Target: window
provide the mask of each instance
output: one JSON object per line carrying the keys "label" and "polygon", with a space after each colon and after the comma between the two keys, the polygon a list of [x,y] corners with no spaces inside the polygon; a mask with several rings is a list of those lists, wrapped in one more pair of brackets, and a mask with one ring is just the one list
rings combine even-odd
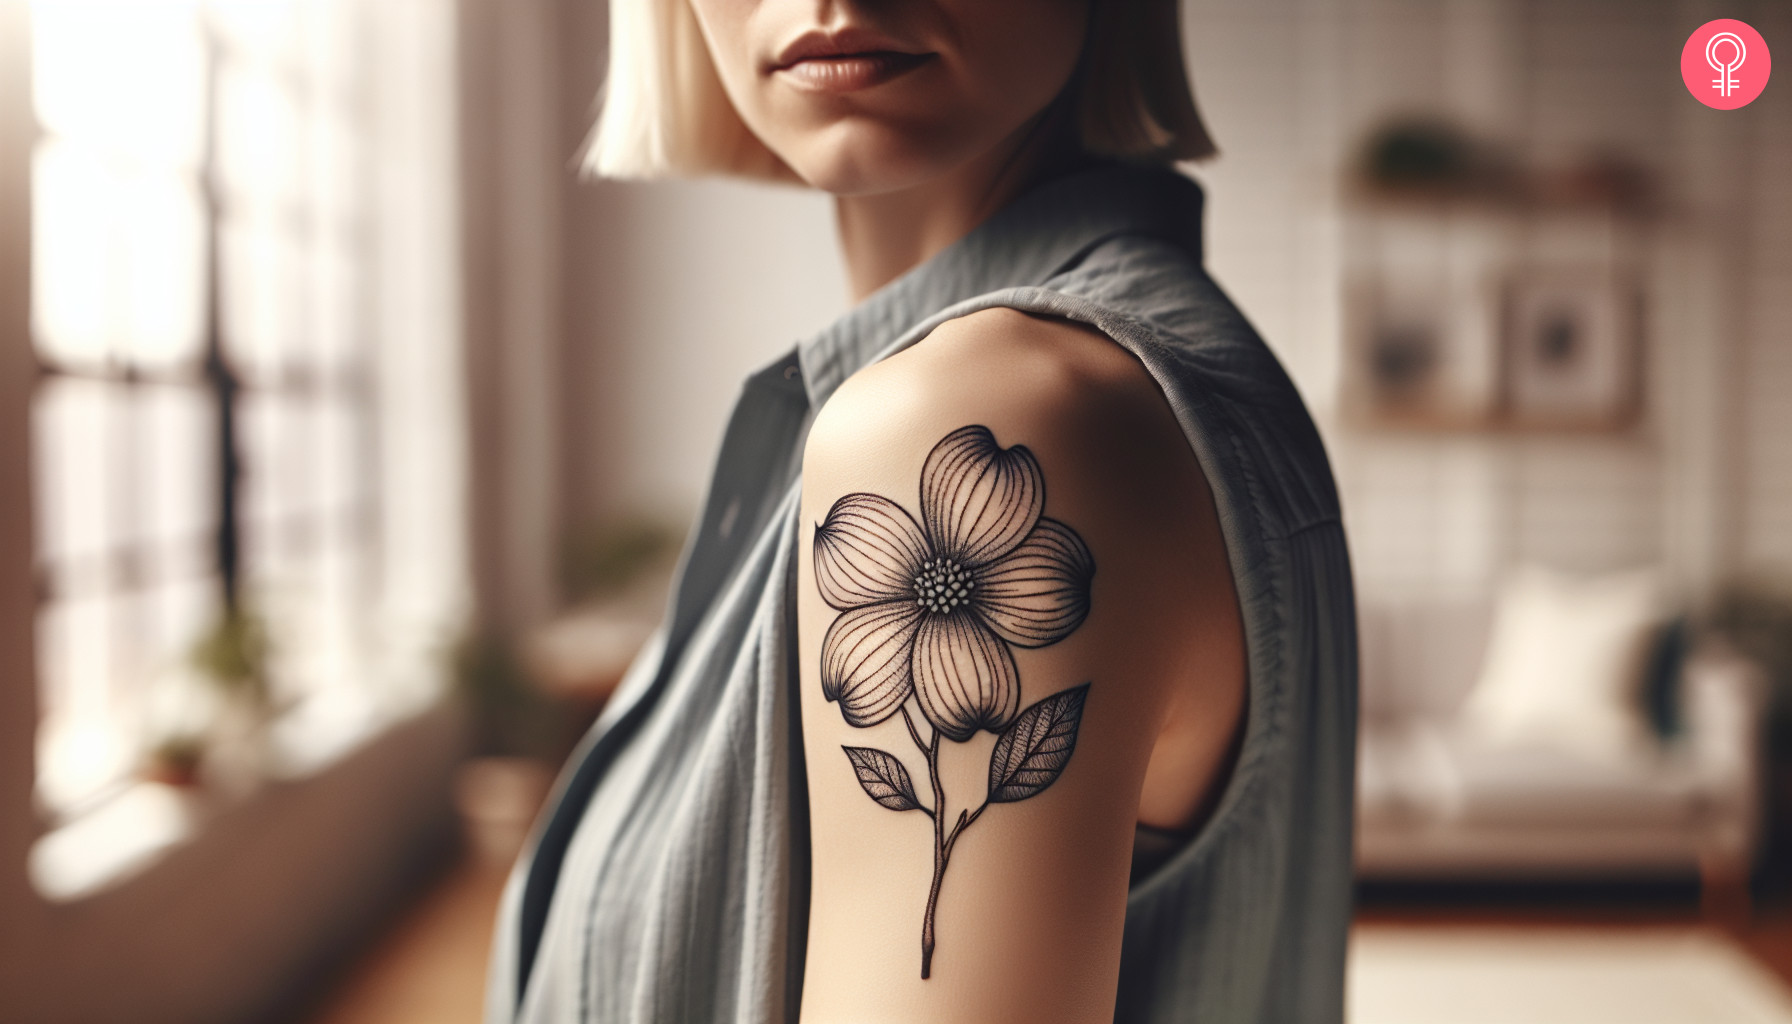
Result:
{"label": "window", "polygon": [[234,608],[266,623],[272,702],[285,719],[343,733],[372,677],[380,527],[378,354],[370,330],[369,159],[364,88],[365,6],[344,0],[37,0],[32,6],[35,105],[41,129],[33,160],[32,325],[41,372],[32,401],[39,584],[39,801],[53,821],[78,815],[122,790],[155,747],[196,737],[216,713],[217,692],[195,678],[189,651]]}

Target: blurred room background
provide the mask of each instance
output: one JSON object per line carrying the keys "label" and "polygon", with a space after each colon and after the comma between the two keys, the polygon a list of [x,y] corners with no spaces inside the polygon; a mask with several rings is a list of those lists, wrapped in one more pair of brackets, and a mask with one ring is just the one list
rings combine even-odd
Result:
{"label": "blurred room background", "polygon": [[[26,1021],[476,1021],[496,892],[551,777],[651,629],[740,380],[847,308],[827,200],[795,189],[712,181],[637,184],[579,181],[575,160],[603,77],[603,0],[0,0],[0,1019]],[[1363,885],[1351,1000],[1357,1021],[1792,1021],[1792,106],[1777,85],[1741,111],[1708,110],[1679,81],[1681,44],[1707,19],[1746,19],[1772,44],[1792,45],[1792,4],[1759,0],[1184,0],[1190,71],[1221,156],[1191,171],[1207,188],[1208,263],[1290,370],[1324,431],[1342,490],[1359,594],[1364,657],[1357,858]]]}

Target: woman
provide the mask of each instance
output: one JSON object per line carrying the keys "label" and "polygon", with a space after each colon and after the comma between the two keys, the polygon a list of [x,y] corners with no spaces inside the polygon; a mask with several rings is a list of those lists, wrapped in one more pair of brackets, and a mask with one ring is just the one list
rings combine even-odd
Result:
{"label": "woman", "polygon": [[1200,191],[1166,165],[1211,153],[1183,74],[1174,0],[614,0],[608,96],[588,157],[597,173],[638,177],[717,172],[797,181],[832,193],[855,309],[746,382],[663,629],[573,760],[504,901],[491,982],[490,1021],[1090,1022],[1339,1020],[1347,913],[1356,662],[1349,572],[1332,483],[1318,436],[1277,363],[1200,267]]}

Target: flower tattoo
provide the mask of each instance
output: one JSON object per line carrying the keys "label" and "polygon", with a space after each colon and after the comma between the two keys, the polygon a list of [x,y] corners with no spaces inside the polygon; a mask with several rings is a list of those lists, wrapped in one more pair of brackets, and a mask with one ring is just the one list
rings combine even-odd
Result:
{"label": "flower tattoo", "polygon": [[[924,462],[920,484],[920,523],[900,504],[879,495],[853,492],[838,500],[814,534],[814,569],[818,591],[825,602],[840,612],[824,635],[821,658],[822,691],[852,727],[871,728],[898,714],[928,767],[933,806],[923,805],[902,762],[883,750],[843,747],[860,786],[877,804],[894,811],[920,810],[934,821],[934,873],[923,924],[921,978],[929,978],[935,942],[934,917],[943,878],[957,839],[992,803],[1017,802],[1042,792],[1059,777],[1074,748],[1089,684],[1055,694],[1021,711],[1019,674],[1010,647],[1037,648],[1058,642],[1079,627],[1089,613],[1093,560],[1079,534],[1063,523],[1043,516],[1046,489],[1039,463],[1025,446],[1001,448],[988,428],[975,424],[953,431],[934,446]],[[996,734],[986,799],[974,810],[962,809],[949,829],[938,765],[940,738],[963,743],[981,729]],[[911,700],[931,729],[925,741],[909,708]]]}

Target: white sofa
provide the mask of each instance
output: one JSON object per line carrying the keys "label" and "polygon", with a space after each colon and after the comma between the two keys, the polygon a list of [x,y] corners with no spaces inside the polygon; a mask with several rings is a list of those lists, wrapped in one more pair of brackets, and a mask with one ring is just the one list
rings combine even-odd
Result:
{"label": "white sofa", "polygon": [[1494,745],[1478,739],[1458,722],[1458,712],[1477,678],[1489,635],[1492,606],[1465,603],[1362,608],[1362,720],[1358,782],[1357,852],[1359,876],[1365,879],[1573,879],[1700,875],[1708,883],[1737,884],[1746,877],[1759,837],[1761,682],[1751,663],[1710,650],[1696,651],[1681,672],[1681,732],[1670,740],[1621,759],[1583,757],[1555,745]]}

